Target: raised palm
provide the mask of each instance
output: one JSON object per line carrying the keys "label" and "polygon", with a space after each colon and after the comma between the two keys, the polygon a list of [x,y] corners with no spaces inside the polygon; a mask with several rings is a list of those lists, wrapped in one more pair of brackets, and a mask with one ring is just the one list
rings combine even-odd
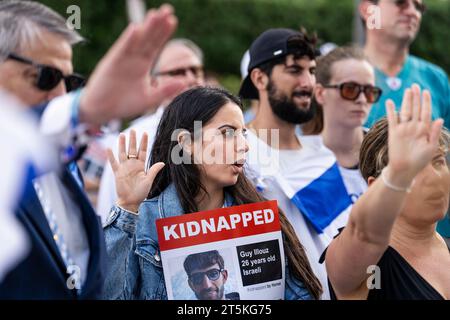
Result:
{"label": "raised palm", "polygon": [[135,131],[131,130],[129,138],[129,143],[128,152],[126,152],[126,139],[124,134],[119,135],[118,158],[118,162],[115,158],[111,150],[108,148],[108,157],[115,177],[116,189],[118,197],[117,204],[127,210],[137,212],[139,205],[146,198],[154,180],[159,171],[164,167],[164,163],[160,163],[154,164],[147,172],[145,169],[145,164],[147,153],[148,136],[144,133],[140,143],[139,150],[137,150],[136,135]]}
{"label": "raised palm", "polygon": [[162,101],[180,92],[185,88],[186,84],[178,79],[173,79],[157,87],[150,86],[150,71],[154,65],[159,54],[165,44],[177,27],[177,19],[173,13],[173,8],[169,5],[163,5],[158,9],[150,10],[143,22],[138,24],[130,24],[97,66],[89,80],[80,101],[80,117],[82,121],[99,125],[115,118],[127,118],[145,113],[156,109]]}
{"label": "raised palm", "polygon": [[431,122],[431,97],[429,91],[424,91],[422,99],[419,86],[413,84],[413,87],[405,91],[399,116],[395,112],[395,104],[390,100],[386,103],[389,127],[389,165],[395,171],[402,174],[408,179],[412,180],[432,159],[438,146],[438,141],[443,123],[442,118]]}

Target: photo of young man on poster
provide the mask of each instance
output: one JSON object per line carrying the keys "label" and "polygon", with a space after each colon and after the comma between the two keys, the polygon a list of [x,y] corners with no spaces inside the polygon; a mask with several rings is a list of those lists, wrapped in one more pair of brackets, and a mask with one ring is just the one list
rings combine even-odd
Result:
{"label": "photo of young man on poster", "polygon": [[224,260],[217,250],[213,250],[206,252],[192,254],[187,257],[184,262],[184,268],[188,277],[188,283],[198,300],[239,300],[240,298],[238,292],[224,293],[225,289],[225,284],[228,279],[228,272],[225,268]]}

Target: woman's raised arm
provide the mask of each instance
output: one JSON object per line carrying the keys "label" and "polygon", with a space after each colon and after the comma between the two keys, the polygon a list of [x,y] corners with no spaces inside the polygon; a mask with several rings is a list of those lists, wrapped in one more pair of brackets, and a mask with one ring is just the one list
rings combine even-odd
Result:
{"label": "woman's raised arm", "polygon": [[386,103],[388,122],[388,164],[362,197],[357,201],[352,209],[347,226],[341,234],[330,244],[326,256],[326,265],[329,279],[337,296],[341,298],[359,296],[368,290],[366,282],[368,277],[367,268],[372,265],[376,265],[389,245],[391,231],[395,221],[404,206],[406,196],[410,189],[421,186],[414,186],[414,178],[432,159],[438,147],[438,142],[443,122],[441,119],[431,122],[431,97],[429,91],[424,91],[421,99],[420,89],[416,84],[410,89],[406,90],[403,99],[400,114],[396,115],[394,102],[390,101]]}

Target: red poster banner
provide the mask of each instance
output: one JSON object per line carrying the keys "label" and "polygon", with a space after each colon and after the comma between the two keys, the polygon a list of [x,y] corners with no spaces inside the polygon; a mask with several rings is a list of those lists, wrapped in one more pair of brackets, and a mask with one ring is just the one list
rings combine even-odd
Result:
{"label": "red poster banner", "polygon": [[277,201],[268,201],[264,202],[250,204],[224,208],[160,219],[156,221],[160,250],[163,251],[202,244],[212,242],[232,239],[278,231],[281,230],[280,225]]}

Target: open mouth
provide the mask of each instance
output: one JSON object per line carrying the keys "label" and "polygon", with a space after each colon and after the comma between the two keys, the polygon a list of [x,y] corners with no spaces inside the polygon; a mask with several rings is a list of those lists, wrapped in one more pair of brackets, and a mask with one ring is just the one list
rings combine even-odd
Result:
{"label": "open mouth", "polygon": [[233,164],[234,166],[243,167],[245,163],[246,159],[244,158],[238,160],[234,163]]}
{"label": "open mouth", "polygon": [[238,172],[242,172],[245,162],[245,159],[241,159],[237,161],[231,166]]}
{"label": "open mouth", "polygon": [[312,94],[311,92],[305,91],[294,92],[292,96],[293,96],[293,98],[300,102],[303,106],[309,106],[311,100]]}

